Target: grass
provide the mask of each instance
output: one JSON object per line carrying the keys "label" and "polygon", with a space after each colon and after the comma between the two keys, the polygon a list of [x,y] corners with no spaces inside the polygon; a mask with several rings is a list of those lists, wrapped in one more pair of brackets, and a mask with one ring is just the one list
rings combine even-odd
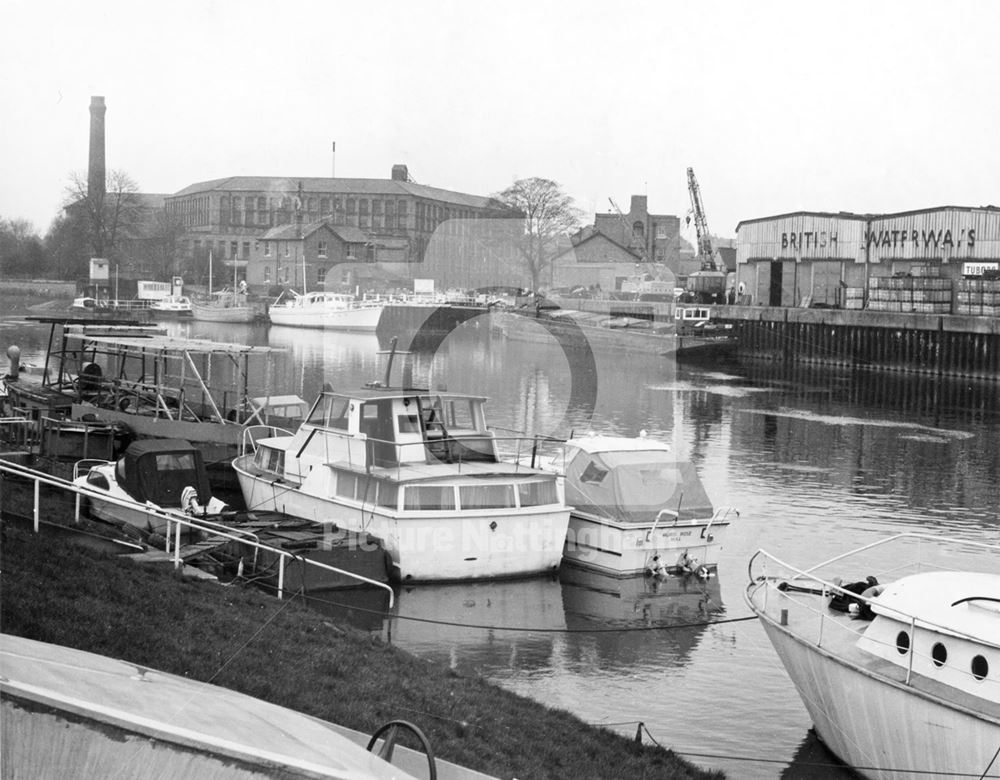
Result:
{"label": "grass", "polygon": [[[461,677],[443,666],[423,661],[359,630],[337,625],[294,600],[279,601],[254,589],[186,579],[172,570],[89,552],[73,544],[53,544],[51,537],[16,528],[7,522],[0,536],[0,631],[127,660],[145,666],[215,684],[368,733],[397,716],[414,721],[426,732],[439,757],[504,778],[720,778],[723,774],[704,772],[659,746],[641,745],[610,731],[588,725],[564,711],[550,709],[474,677]],[[414,710],[434,717],[411,717]]]}

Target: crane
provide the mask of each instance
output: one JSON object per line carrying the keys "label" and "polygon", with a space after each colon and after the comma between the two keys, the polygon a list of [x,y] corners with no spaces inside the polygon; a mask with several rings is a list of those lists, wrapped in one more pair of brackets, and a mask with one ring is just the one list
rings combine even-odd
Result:
{"label": "crane", "polygon": [[701,198],[700,189],[692,167],[687,168],[687,178],[697,239],[697,251],[701,269],[689,275],[686,287],[688,295],[700,303],[723,302],[726,284],[726,275],[716,266],[711,237],[708,230],[707,220]]}
{"label": "crane", "polygon": [[695,224],[698,257],[700,258],[702,270],[716,270],[714,258],[714,252],[698,183],[692,167],[688,167],[687,172],[688,187],[691,201],[691,209]]}

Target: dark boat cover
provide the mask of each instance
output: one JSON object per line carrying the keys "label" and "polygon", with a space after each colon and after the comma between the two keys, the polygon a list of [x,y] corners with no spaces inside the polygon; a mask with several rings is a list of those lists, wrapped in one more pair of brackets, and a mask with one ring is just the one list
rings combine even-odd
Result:
{"label": "dark boat cover", "polygon": [[162,507],[181,508],[181,492],[188,486],[194,487],[198,491],[199,504],[207,503],[212,495],[201,453],[187,441],[166,439],[144,439],[132,443],[117,464],[116,471],[119,484],[133,499],[143,502],[150,501]]}

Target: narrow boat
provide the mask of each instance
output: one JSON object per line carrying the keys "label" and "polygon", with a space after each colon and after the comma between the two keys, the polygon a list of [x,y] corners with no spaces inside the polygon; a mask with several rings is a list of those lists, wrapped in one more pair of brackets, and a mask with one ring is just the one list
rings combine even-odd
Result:
{"label": "narrow boat", "polygon": [[375,332],[385,303],[378,301],[357,301],[353,295],[329,292],[311,292],[303,295],[293,294],[287,297],[281,297],[267,309],[271,324],[301,327],[325,328],[356,331]]}
{"label": "narrow boat", "polygon": [[684,573],[709,574],[716,568],[727,528],[740,514],[732,507],[714,508],[692,463],[673,456],[668,445],[641,435],[637,437],[583,436],[566,441],[563,451],[549,462],[549,467],[564,474],[566,502],[572,507],[564,553],[564,561],[620,577],[642,573],[657,575]]}
{"label": "narrow boat", "polygon": [[534,442],[525,438],[499,439],[486,425],[483,396],[409,388],[391,388],[375,383],[356,392],[323,391],[297,432],[253,440],[248,452],[233,462],[248,509],[273,509],[321,523],[330,523],[379,537],[392,557],[394,576],[401,580],[445,581],[527,576],[558,570],[569,516],[556,474],[500,458],[498,445],[528,453]]}
{"label": "narrow boat", "polygon": [[996,569],[1000,546],[923,534],[899,534],[856,549],[813,566],[787,564],[762,549],[751,558],[746,599],[767,634],[798,691],[820,738],[836,756],[867,778],[999,777],[1000,717],[1000,574]]}
{"label": "narrow boat", "polygon": [[679,327],[681,320],[665,323],[633,317],[557,308],[549,309],[542,308],[536,311],[522,309],[510,311],[497,310],[490,316],[493,328],[507,338],[519,341],[541,343],[555,338],[563,347],[664,356],[673,355],[679,358],[691,355],[709,353],[722,354],[730,351],[735,347],[731,334],[709,329],[698,331]]}
{"label": "narrow boat", "polygon": [[[411,722],[393,720],[370,736],[234,691],[121,660],[7,634],[0,634],[0,740],[4,746],[4,776],[42,778],[142,776],[161,778],[218,778],[249,780],[265,777],[369,780],[434,776],[481,780],[487,775],[435,758],[426,736]],[[397,744],[400,729],[415,733],[421,750],[412,750]]]}

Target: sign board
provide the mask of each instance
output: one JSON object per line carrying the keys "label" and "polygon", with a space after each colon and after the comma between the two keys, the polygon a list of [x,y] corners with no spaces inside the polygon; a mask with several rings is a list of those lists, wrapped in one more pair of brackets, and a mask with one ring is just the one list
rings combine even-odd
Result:
{"label": "sign board", "polygon": [[992,270],[990,271],[1000,270],[1000,262],[967,262],[962,264],[962,276],[982,276],[985,271]]}
{"label": "sign board", "polygon": [[415,278],[413,281],[413,291],[417,294],[434,294],[435,288],[434,279],[423,279]]}
{"label": "sign board", "polygon": [[109,260],[102,258],[90,258],[90,283],[94,284],[101,283],[107,283],[109,280]]}

